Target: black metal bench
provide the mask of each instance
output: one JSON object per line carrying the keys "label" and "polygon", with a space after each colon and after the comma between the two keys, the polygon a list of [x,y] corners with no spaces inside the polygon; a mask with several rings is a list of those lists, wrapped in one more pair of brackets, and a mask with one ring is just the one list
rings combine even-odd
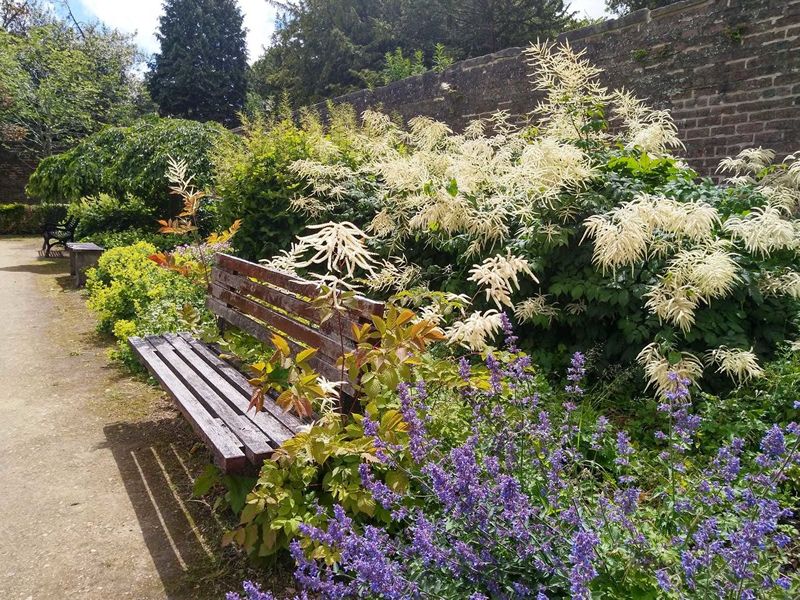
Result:
{"label": "black metal bench", "polygon": [[[301,430],[305,423],[298,417],[285,411],[271,399],[266,399],[263,411],[248,410],[253,390],[246,376],[222,358],[213,347],[192,338],[189,334],[181,333],[143,338],[133,337],[129,342],[137,356],[173,399],[179,409],[211,451],[218,467],[228,473],[253,472],[278,446]],[[311,302],[319,293],[319,288],[314,284],[236,257],[221,254],[216,257],[212,273],[212,283],[206,306],[219,318],[221,326],[233,326],[268,344],[274,333],[279,333],[295,351],[311,347],[320,350],[311,361],[313,367],[329,380],[341,380],[341,370],[336,364],[339,357],[355,348],[351,324],[367,321],[372,315],[383,315],[384,304],[358,297],[357,308],[323,323],[318,310]],[[334,328],[332,320],[346,326]]]}
{"label": "black metal bench", "polygon": [[43,226],[43,244],[40,254],[45,257],[50,257],[54,247],[60,246],[66,250],[66,244],[74,241],[75,234],[78,224],[78,219],[72,216],[68,216],[61,221],[56,223],[45,223]]}

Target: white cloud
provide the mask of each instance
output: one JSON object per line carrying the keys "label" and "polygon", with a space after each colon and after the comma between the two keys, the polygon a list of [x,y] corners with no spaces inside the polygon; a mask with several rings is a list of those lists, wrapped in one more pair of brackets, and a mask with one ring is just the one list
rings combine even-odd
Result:
{"label": "white cloud", "polygon": [[263,47],[269,44],[275,25],[276,9],[269,5],[266,0],[238,0],[244,15],[244,25],[247,30],[247,43],[249,62],[253,62],[261,56]]}
{"label": "white cloud", "polygon": [[[155,34],[158,27],[158,19],[162,12],[162,0],[79,0],[86,12],[91,14],[110,26],[129,33],[136,33],[136,42],[148,53],[158,52],[159,46]],[[238,0],[244,16],[244,26],[247,30],[247,46],[250,63],[261,55],[261,47],[269,43],[274,28],[275,10],[264,0]]]}

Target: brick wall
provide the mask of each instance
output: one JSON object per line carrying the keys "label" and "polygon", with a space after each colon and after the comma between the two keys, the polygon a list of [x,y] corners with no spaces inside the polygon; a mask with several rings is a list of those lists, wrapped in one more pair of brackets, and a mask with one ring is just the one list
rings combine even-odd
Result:
{"label": "brick wall", "polygon": [[[720,159],[752,145],[774,148],[781,157],[800,149],[800,0],[685,0],[660,9],[641,10],[622,18],[563,34],[559,39],[586,50],[591,61],[606,70],[602,81],[610,87],[625,87],[656,107],[670,109],[687,147],[685,158],[703,174],[712,174]],[[497,53],[457,63],[441,74],[431,72],[379,88],[351,93],[335,100],[352,104],[358,110],[376,106],[407,119],[417,115],[429,115],[459,129],[472,119],[504,108],[517,115],[525,114],[537,103],[528,83],[528,70],[519,48],[511,48]]]}
{"label": "brick wall", "polygon": [[12,153],[4,149],[0,148],[0,203],[27,202],[24,190],[28,179],[35,167],[32,163],[24,161],[18,158]]}

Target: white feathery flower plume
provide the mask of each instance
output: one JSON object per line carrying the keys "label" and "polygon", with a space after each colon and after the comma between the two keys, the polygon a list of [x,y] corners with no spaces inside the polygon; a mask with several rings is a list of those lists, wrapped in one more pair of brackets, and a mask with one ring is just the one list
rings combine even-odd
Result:
{"label": "white feathery flower plume", "polygon": [[466,319],[457,321],[444,331],[449,344],[461,345],[475,352],[483,351],[488,345],[489,340],[502,328],[501,314],[493,308],[482,313],[477,311],[469,315]]}
{"label": "white feathery flower plume", "polygon": [[748,148],[743,150],[735,157],[728,157],[722,160],[717,168],[717,172],[724,173],[732,173],[737,177],[749,177],[757,174],[772,163],[775,157],[774,151],[760,147],[756,148]]}
{"label": "white feathery flower plume", "polygon": [[531,321],[537,317],[545,318],[549,324],[554,317],[558,316],[559,312],[558,308],[554,305],[549,303],[546,295],[538,294],[526,299],[516,305],[514,309],[515,315],[520,321]]}
{"label": "white feathery flower plume", "polygon": [[485,289],[487,300],[491,299],[500,308],[504,305],[512,307],[511,295],[515,289],[519,290],[520,286],[518,274],[525,274],[538,283],[538,279],[534,275],[526,259],[511,254],[505,256],[499,255],[485,259],[483,263],[474,265],[470,271],[469,279]]}
{"label": "white feathery flower plume", "polygon": [[717,365],[717,372],[727,375],[733,379],[738,383],[743,383],[750,379],[763,376],[764,372],[762,367],[758,363],[758,359],[751,349],[745,350],[722,346],[708,352],[706,358],[708,363]]}
{"label": "white feathery flower plume", "polygon": [[662,354],[657,344],[651,343],[644,347],[637,356],[637,360],[643,367],[648,378],[648,387],[655,386],[658,395],[662,396],[668,392],[675,391],[675,382],[668,376],[671,372],[675,373],[682,379],[687,379],[694,384],[703,375],[703,364],[695,355],[685,352],[677,354],[679,359],[672,362]]}
{"label": "white feathery flower plume", "polygon": [[782,273],[766,273],[759,282],[760,288],[764,294],[776,296],[779,295],[787,295],[797,300],[800,300],[800,273],[792,270],[788,270]]}
{"label": "white feathery flower plume", "polygon": [[741,241],[748,252],[766,257],[776,250],[797,248],[800,241],[796,222],[791,221],[783,218],[780,210],[772,206],[754,208],[749,215],[743,217],[733,216],[728,218],[722,226],[733,238]]}
{"label": "white feathery flower plume", "polygon": [[369,236],[352,223],[346,221],[341,223],[329,222],[323,224],[308,226],[314,233],[298,237],[299,246],[315,253],[310,258],[301,260],[296,263],[296,267],[304,268],[316,264],[325,264],[327,271],[345,274],[351,279],[355,277],[357,267],[372,275],[376,269],[375,254],[367,249],[366,244]]}
{"label": "white feathery flower plume", "polygon": [[677,128],[668,111],[652,109],[623,89],[612,93],[612,101],[616,115],[622,118],[625,130],[623,134],[627,139],[626,148],[639,148],[649,154],[660,156],[666,154],[669,148],[681,148],[684,144],[679,140]]}

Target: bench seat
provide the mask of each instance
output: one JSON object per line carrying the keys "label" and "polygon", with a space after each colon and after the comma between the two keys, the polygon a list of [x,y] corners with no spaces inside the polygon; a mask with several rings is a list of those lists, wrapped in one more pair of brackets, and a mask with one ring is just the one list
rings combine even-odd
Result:
{"label": "bench seat", "polygon": [[212,347],[197,340],[186,333],[128,339],[132,349],[153,376],[171,396],[178,408],[212,452],[215,464],[225,473],[254,473],[276,448],[303,428],[304,424],[298,417],[285,411],[267,397],[263,411],[256,412],[248,407],[253,389],[244,375],[218,355]]}

